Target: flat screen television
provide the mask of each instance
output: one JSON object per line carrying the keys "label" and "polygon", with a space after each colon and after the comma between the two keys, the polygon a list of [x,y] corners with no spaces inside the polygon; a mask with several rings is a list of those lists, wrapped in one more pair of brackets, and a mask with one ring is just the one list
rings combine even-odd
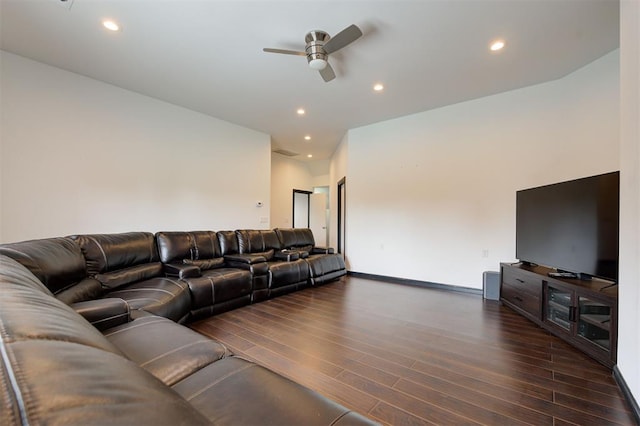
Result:
{"label": "flat screen television", "polygon": [[619,171],[528,189],[516,191],[516,257],[522,262],[542,265],[563,271],[579,274],[581,278],[598,277],[617,282],[618,277],[619,217]]}

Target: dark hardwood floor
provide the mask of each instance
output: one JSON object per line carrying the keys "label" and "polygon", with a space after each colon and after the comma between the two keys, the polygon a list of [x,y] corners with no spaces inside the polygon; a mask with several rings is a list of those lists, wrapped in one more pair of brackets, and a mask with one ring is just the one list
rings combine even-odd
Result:
{"label": "dark hardwood floor", "polygon": [[340,281],[316,288],[308,289],[239,309],[191,324],[192,329],[225,343],[235,354],[248,358],[384,424],[397,425],[435,424],[544,425],[581,425],[636,424],[612,376],[611,371],[497,302],[483,300],[481,296],[392,284],[353,278],[345,278]]}

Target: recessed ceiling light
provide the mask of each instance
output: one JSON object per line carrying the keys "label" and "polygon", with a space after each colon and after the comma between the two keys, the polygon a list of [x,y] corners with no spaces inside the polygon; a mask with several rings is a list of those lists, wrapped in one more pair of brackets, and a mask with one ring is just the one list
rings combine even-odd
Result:
{"label": "recessed ceiling light", "polygon": [[308,154],[307,156],[308,158],[312,158],[314,156],[312,154]]}
{"label": "recessed ceiling light", "polygon": [[308,141],[311,140],[311,136],[310,135],[306,135],[305,137],[304,135],[304,139]]}
{"label": "recessed ceiling light", "polygon": [[297,111],[298,116],[299,115],[303,115],[305,114],[305,110],[303,108],[299,108]]}
{"label": "recessed ceiling light", "polygon": [[384,86],[380,83],[376,83],[373,87],[373,90],[379,92],[384,90]]}
{"label": "recessed ceiling light", "polygon": [[494,40],[490,45],[490,50],[493,51],[498,51],[504,48],[505,44],[504,40]]}
{"label": "recessed ceiling light", "polygon": [[119,25],[114,21],[112,20],[104,20],[102,23],[103,26],[107,29],[111,31],[119,31],[120,29]]}

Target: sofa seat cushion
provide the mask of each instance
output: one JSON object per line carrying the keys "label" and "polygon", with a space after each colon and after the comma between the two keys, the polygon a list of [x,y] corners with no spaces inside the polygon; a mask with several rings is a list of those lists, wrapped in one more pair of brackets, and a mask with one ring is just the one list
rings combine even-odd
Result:
{"label": "sofa seat cushion", "polygon": [[191,298],[187,284],[179,280],[170,278],[160,277],[150,279],[138,282],[125,286],[120,287],[116,290],[106,294],[106,297],[120,298],[128,302],[129,306],[133,309],[140,309],[176,321],[184,321],[189,312],[191,304]]}
{"label": "sofa seat cushion", "polygon": [[309,267],[306,261],[302,259],[298,259],[298,260],[286,262],[268,262],[269,268],[271,275],[270,289],[275,289],[292,285],[302,285],[306,284],[309,278]]}
{"label": "sofa seat cushion", "polygon": [[156,316],[146,316],[105,331],[103,335],[130,359],[148,371],[164,383],[170,386],[208,365],[219,360],[229,354],[225,346],[168,319]]}
{"label": "sofa seat cushion", "polygon": [[[0,425],[203,425],[211,423],[186,401],[157,379],[134,363],[121,356],[92,347],[62,341],[33,340],[4,344],[7,358],[0,357]],[[12,372],[15,380],[8,380],[6,372]]]}
{"label": "sofa seat cushion", "polygon": [[71,286],[60,291],[55,294],[56,298],[69,305],[79,302],[90,301],[100,298],[104,292],[101,283],[94,278],[88,277]]}
{"label": "sofa seat cushion", "polygon": [[267,369],[237,357],[227,357],[199,371],[172,387],[215,425],[332,425],[341,424],[340,420],[346,417],[350,424],[375,424],[367,419],[324,397],[319,394]]}
{"label": "sofa seat cushion", "polygon": [[98,274],[94,277],[108,290],[112,290],[122,286],[156,277],[163,276],[163,268],[162,263],[158,262],[142,264],[102,274]]}
{"label": "sofa seat cushion", "polygon": [[198,267],[201,271],[218,268],[224,266],[225,259],[221,257],[220,258],[204,259],[190,260],[192,259],[183,259],[183,263],[187,265],[193,265]]}

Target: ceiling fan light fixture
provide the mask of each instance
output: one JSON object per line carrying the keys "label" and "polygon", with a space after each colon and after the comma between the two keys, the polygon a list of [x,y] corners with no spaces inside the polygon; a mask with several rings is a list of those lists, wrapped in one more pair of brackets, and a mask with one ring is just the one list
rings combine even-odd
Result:
{"label": "ceiling fan light fixture", "polygon": [[304,52],[285,49],[263,48],[263,52],[302,56],[306,56],[310,68],[319,72],[320,76],[325,82],[329,82],[336,78],[336,74],[328,61],[329,54],[337,51],[352,43],[362,36],[362,32],[357,26],[352,24],[338,33],[332,38],[326,32],[319,30],[311,30],[305,37],[305,50]]}
{"label": "ceiling fan light fixture", "polygon": [[315,59],[310,59],[309,61],[309,65],[312,69],[317,70],[323,70],[327,65],[327,61],[323,59],[317,58]]}
{"label": "ceiling fan light fixture", "polygon": [[112,20],[103,20],[102,23],[103,27],[111,31],[116,32],[120,30],[120,26],[114,21]]}
{"label": "ceiling fan light fixture", "polygon": [[505,46],[505,41],[500,39],[499,39],[491,42],[489,48],[491,51],[496,52],[502,50]]}

